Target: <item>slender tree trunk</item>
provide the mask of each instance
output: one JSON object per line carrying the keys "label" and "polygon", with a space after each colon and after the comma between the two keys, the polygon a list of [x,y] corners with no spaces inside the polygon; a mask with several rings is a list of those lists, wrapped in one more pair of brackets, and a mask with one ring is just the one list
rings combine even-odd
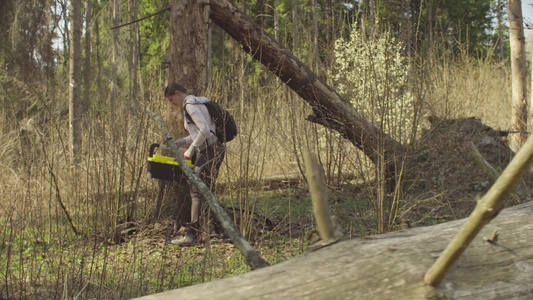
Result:
{"label": "slender tree trunk", "polygon": [[278,40],[280,40],[279,34],[280,26],[280,20],[278,6],[275,0],[274,2],[273,10],[274,28],[274,37]]}
{"label": "slender tree trunk", "polygon": [[367,2],[370,0],[360,0],[359,4],[358,13],[359,15],[360,13],[360,20],[361,32],[363,36],[366,34],[366,23],[368,18],[367,13]]}
{"label": "slender tree trunk", "polygon": [[[412,53],[411,42],[411,13],[410,15],[411,7],[411,0],[402,0],[402,16],[403,14],[402,23],[402,33],[403,43],[405,46],[404,54],[408,57],[411,57]],[[428,22],[431,23],[431,13],[430,4],[428,4]],[[430,25],[428,24],[428,28]],[[430,1],[432,0],[427,0]]]}
{"label": "slender tree trunk", "polygon": [[[64,28],[63,33],[64,31],[63,42],[64,64],[65,68],[62,69],[66,71],[65,72],[68,70],[67,66],[69,65],[70,45],[70,36],[68,26],[68,22],[64,21]],[[63,18],[63,20],[69,20],[69,18],[66,0],[65,0],[61,2],[61,3]]]}
{"label": "slender tree trunk", "polygon": [[88,111],[89,107],[89,103],[90,87],[91,87],[90,80],[91,53],[91,18],[92,0],[87,0],[86,14],[85,29],[85,59],[84,64],[85,62],[84,69],[84,94],[83,101],[81,109],[82,114],[84,114]]}
{"label": "slender tree trunk", "polygon": [[[226,57],[225,46],[226,34],[222,31],[221,43],[220,48],[221,46],[221,60],[222,64],[221,69],[222,78],[225,79],[226,77]],[[226,86],[226,84],[222,84],[222,91],[223,99],[227,100],[228,98]],[[223,79],[223,83],[225,82]]]}
{"label": "slender tree trunk", "polygon": [[[48,32],[46,36],[46,43],[45,50],[43,54],[43,60],[46,62],[44,83],[51,87],[53,94],[55,89],[56,85],[55,77],[57,68],[56,69],[55,54],[53,50],[55,35],[53,34],[57,27],[55,17],[52,11],[52,4],[51,2],[45,6],[46,22],[46,31]],[[0,43],[4,43],[2,41],[1,35],[0,33]],[[0,57],[2,57],[2,51],[0,48]],[[2,21],[0,21],[0,30],[2,30],[1,27]],[[1,13],[0,16],[1,19]]]}
{"label": "slender tree trunk", "polygon": [[[501,0],[497,0],[497,6],[498,34],[498,40],[499,58],[499,62],[502,62],[504,59],[503,35],[502,24],[502,14],[503,6],[501,2]],[[503,71],[503,66],[502,69]]]}
{"label": "slender tree trunk", "polygon": [[[499,51],[499,60],[497,60],[501,63],[504,59],[503,35],[502,22],[502,17],[503,5],[501,1],[502,0],[498,0],[497,3],[497,17],[498,37],[498,43],[497,47]],[[501,68],[501,72],[502,78],[505,78],[505,70],[503,65],[501,65],[500,70]]]}
{"label": "slender tree trunk", "polygon": [[[433,40],[433,0],[428,0],[428,40],[429,50],[434,49],[433,46],[434,41]],[[405,1],[408,3],[406,5],[408,6],[409,5],[409,1]]]}
{"label": "slender tree trunk", "polygon": [[[119,33],[119,29],[115,29],[113,32],[113,45],[112,68],[112,82],[110,99],[111,117],[111,125],[113,129],[114,127],[116,112],[117,95],[118,93],[117,89],[118,73],[118,53]],[[113,22],[114,26],[119,26],[120,0],[114,0],[113,17]]]}
{"label": "slender tree trunk", "polygon": [[313,17],[314,39],[314,50],[315,54],[313,64],[313,68],[315,73],[319,75],[320,58],[319,55],[319,40],[318,19],[318,5],[317,0],[312,0],[313,13]]}
{"label": "slender tree trunk", "polygon": [[[139,42],[140,42],[139,35],[139,24],[135,23],[133,26],[134,32],[134,37],[133,41],[134,45],[133,64],[133,87],[132,104],[135,111],[138,107],[138,95],[137,97],[138,89],[138,65],[140,57],[139,51],[140,47]],[[139,0],[134,0],[134,20],[138,19],[139,4]]]}
{"label": "slender tree trunk", "polygon": [[526,90],[526,69],[525,46],[521,1],[519,0],[508,0],[507,5],[509,19],[510,35],[511,57],[512,79],[512,120],[514,133],[510,134],[510,147],[513,151],[517,152],[527,138],[527,113]]}
{"label": "slender tree trunk", "polygon": [[[240,71],[241,73],[239,77],[240,79],[241,90],[240,101],[241,99],[240,106],[240,115],[242,119],[245,115],[244,111],[245,109],[245,104],[248,103],[248,94],[249,90],[248,79],[249,78],[248,73],[248,54],[243,52],[241,55],[241,66]],[[243,12],[247,12],[247,0],[243,0]]]}
{"label": "slender tree trunk", "polygon": [[376,22],[375,17],[374,0],[368,0],[369,10],[370,23],[371,33],[373,36],[374,32],[375,24]]}
{"label": "slender tree trunk", "polygon": [[[130,44],[128,56],[129,56],[128,61],[129,74],[128,78],[129,82],[129,101],[128,106],[130,110],[134,110],[136,107],[136,90],[135,92],[136,84],[135,85],[136,77],[136,70],[137,66],[136,61],[137,57],[136,53],[137,49],[137,29],[138,23],[133,23],[129,28],[129,42]],[[130,17],[130,22],[138,19],[136,11],[136,0],[128,2],[128,14]]]}
{"label": "slender tree trunk", "polygon": [[208,87],[211,81],[212,77],[212,25],[211,20],[208,20],[208,31],[207,52],[208,50],[207,57],[207,67],[206,74],[208,85]]}
{"label": "slender tree trunk", "polygon": [[[102,89],[100,77],[101,72],[101,68],[100,49],[100,26],[99,18],[95,18],[95,32],[96,38],[95,36],[96,42],[95,46],[96,50],[96,61],[97,67],[95,79],[96,81],[98,94],[99,93],[101,93]],[[98,95],[97,99],[102,99],[103,97],[99,94]],[[99,101],[99,106],[102,104],[100,100]],[[97,1],[98,6],[99,4],[98,0]]]}
{"label": "slender tree trunk", "polygon": [[292,0],[293,10],[293,53],[297,53],[299,45],[298,40],[299,35],[298,34],[298,24],[299,20],[298,9],[298,0]]}
{"label": "slender tree trunk", "polygon": [[[127,55],[127,59],[126,59],[128,67],[128,100],[129,100],[127,105],[130,110],[132,109],[133,99],[133,66],[134,44],[133,40],[134,40],[133,36],[134,26],[127,26],[129,35],[128,42],[129,46]],[[132,1],[127,1],[128,9],[127,14],[129,17],[129,21],[133,21],[132,5]]]}
{"label": "slender tree trunk", "polygon": [[81,27],[82,22],[81,5],[81,0],[72,0],[72,11],[70,21],[72,25],[72,35],[70,59],[69,109],[70,144],[71,148],[71,157],[73,162],[77,162],[79,158],[79,154],[81,150],[81,121],[80,106],[81,64]]}

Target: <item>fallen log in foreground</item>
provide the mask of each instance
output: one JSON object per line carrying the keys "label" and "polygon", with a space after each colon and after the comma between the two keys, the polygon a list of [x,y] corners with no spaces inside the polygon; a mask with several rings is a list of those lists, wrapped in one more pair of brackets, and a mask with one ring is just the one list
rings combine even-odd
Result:
{"label": "fallen log in foreground", "polygon": [[344,241],[297,257],[276,265],[229,278],[143,297],[144,300],[182,299],[452,299],[533,299],[533,201],[510,208],[505,209],[480,232],[445,278],[437,289],[424,285],[423,276],[458,231],[465,219],[427,227],[416,228],[360,239]]}

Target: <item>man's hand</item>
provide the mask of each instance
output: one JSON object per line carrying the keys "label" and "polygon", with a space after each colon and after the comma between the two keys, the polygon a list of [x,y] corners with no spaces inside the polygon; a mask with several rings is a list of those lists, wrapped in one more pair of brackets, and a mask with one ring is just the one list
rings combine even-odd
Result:
{"label": "man's hand", "polygon": [[193,155],[193,154],[188,150],[184,152],[183,156],[185,160],[191,160]]}
{"label": "man's hand", "polygon": [[191,145],[185,152],[183,155],[185,160],[191,160],[193,156],[197,150],[197,148],[195,146]]}

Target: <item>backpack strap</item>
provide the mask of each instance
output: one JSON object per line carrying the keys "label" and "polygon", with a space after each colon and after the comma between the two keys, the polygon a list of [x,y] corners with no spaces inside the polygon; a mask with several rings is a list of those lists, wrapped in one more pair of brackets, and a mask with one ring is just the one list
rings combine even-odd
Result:
{"label": "backpack strap", "polygon": [[[196,125],[189,113],[187,111],[186,106],[190,103],[185,103],[184,107],[184,111],[186,119],[187,119],[189,125],[191,123]],[[216,133],[214,132],[210,129],[209,131],[214,135],[216,136]],[[205,104],[203,103],[198,103],[201,104],[205,106]],[[209,111],[208,112],[209,114]],[[210,117],[211,119],[211,116]]]}
{"label": "backpack strap", "polygon": [[185,116],[187,119],[189,124],[191,123],[195,124],[187,110],[186,107],[188,103],[185,103],[184,108],[184,112]]}

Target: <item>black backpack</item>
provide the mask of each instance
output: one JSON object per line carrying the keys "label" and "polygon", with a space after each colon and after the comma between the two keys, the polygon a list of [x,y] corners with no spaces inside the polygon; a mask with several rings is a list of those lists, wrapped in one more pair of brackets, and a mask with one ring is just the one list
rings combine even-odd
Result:
{"label": "black backpack", "polygon": [[[216,132],[214,132],[220,142],[228,142],[234,139],[238,132],[237,126],[233,116],[226,110],[219,105],[218,103],[209,101],[205,103],[198,103],[205,105],[208,110],[210,115],[216,126]],[[194,123],[191,117],[184,107],[186,117],[190,122]]]}

